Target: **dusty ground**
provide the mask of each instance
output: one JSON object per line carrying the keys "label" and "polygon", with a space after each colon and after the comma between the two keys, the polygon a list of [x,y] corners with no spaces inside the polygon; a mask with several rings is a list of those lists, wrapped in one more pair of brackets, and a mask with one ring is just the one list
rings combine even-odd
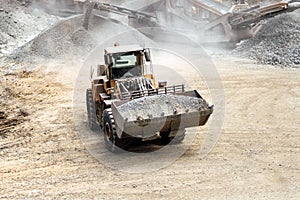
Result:
{"label": "dusty ground", "polygon": [[[80,140],[75,129],[72,110],[73,77],[62,79],[55,67],[48,70],[49,64],[41,65],[41,68],[32,72],[23,71],[13,74],[5,74],[5,66],[1,67],[1,110],[4,114],[0,121],[1,131],[0,150],[0,178],[1,182],[0,199],[48,198],[85,199],[89,198],[100,199],[219,199],[299,199],[300,195],[299,180],[299,157],[300,149],[299,145],[300,103],[300,71],[293,69],[284,69],[267,66],[253,66],[251,61],[225,56],[217,56],[214,60],[224,83],[226,98],[226,115],[221,137],[215,149],[204,159],[199,159],[198,150],[203,138],[200,134],[185,154],[171,165],[164,169],[152,173],[140,174],[132,174],[113,170],[94,158],[89,154]],[[53,61],[50,65],[60,65],[61,63]],[[75,75],[74,69],[69,72]]]}
{"label": "dusty ground", "polygon": [[[84,60],[83,54],[71,58],[63,54],[57,59],[56,54],[51,58],[39,58],[33,62],[26,61],[14,62],[1,62],[0,68],[0,199],[296,199],[300,199],[300,163],[299,157],[300,149],[300,69],[283,69],[279,67],[255,65],[252,61],[226,55],[214,56],[213,61],[221,77],[226,97],[226,108],[225,121],[219,141],[211,153],[202,160],[199,156],[199,150],[209,126],[196,129],[198,135],[184,155],[163,169],[149,173],[129,173],[112,169],[101,158],[109,158],[99,134],[87,139],[94,144],[96,138],[100,141],[94,146],[100,153],[99,157],[95,156],[83,142],[80,130],[87,128],[85,107],[78,108],[83,112],[76,113],[74,94],[79,93],[80,100],[85,98],[84,90],[88,82],[89,67],[83,70],[80,79],[76,79]],[[98,36],[91,34],[98,42],[104,40],[111,31],[119,32],[124,41],[145,41],[143,37],[135,32],[121,35],[122,32],[128,31],[128,27],[109,23],[101,23]],[[209,100],[209,92],[198,76],[191,72],[186,72],[185,68],[174,68],[176,72],[191,81],[190,87],[200,90]],[[55,46],[69,38],[67,33],[61,40],[55,40]],[[92,64],[98,63],[99,55],[96,50]],[[41,43],[39,47],[47,48],[51,46]],[[177,148],[179,149],[188,144],[184,142]],[[135,163],[126,167],[134,169]],[[149,165],[149,161],[144,161],[144,166]],[[185,64],[172,60],[181,66]],[[78,90],[78,82],[83,85]],[[74,47],[75,52],[82,52]],[[43,34],[38,41],[43,39]],[[166,70],[164,75],[170,72]],[[111,40],[106,42],[112,44]]]}

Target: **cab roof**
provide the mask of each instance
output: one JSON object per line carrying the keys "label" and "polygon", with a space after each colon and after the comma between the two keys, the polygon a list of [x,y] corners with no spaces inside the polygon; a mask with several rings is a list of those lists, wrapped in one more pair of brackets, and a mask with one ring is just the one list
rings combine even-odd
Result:
{"label": "cab roof", "polygon": [[123,45],[125,46],[121,46],[109,47],[104,49],[106,55],[107,54],[124,53],[128,52],[143,51],[144,49],[144,48],[138,45]]}

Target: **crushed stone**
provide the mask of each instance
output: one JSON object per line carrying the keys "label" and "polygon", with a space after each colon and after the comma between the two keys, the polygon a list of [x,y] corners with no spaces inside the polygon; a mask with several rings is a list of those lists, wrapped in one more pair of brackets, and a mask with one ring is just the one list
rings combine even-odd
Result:
{"label": "crushed stone", "polygon": [[277,65],[283,67],[300,67],[300,10],[296,10],[295,12],[280,15],[269,20],[257,34],[255,37],[241,43],[233,52],[233,53],[241,55],[257,61],[259,65],[260,64],[264,64]]}

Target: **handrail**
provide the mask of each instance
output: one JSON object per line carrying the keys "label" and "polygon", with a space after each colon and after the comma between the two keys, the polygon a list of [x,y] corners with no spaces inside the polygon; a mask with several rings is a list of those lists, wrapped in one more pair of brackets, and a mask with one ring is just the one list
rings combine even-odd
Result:
{"label": "handrail", "polygon": [[177,85],[160,88],[154,89],[142,90],[134,91],[127,93],[126,92],[122,93],[121,94],[121,100],[125,100],[142,98],[142,97],[159,95],[170,94],[182,93],[185,91],[185,87],[182,83],[182,85]]}

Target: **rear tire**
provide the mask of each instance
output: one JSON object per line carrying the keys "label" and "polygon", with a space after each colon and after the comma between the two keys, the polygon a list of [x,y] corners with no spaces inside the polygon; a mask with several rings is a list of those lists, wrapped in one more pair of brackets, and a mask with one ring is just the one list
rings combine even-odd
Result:
{"label": "rear tire", "polygon": [[91,89],[87,89],[86,92],[86,102],[87,110],[88,122],[89,126],[92,131],[97,131],[99,128],[97,121],[95,105],[93,100],[93,96],[92,91]]}

